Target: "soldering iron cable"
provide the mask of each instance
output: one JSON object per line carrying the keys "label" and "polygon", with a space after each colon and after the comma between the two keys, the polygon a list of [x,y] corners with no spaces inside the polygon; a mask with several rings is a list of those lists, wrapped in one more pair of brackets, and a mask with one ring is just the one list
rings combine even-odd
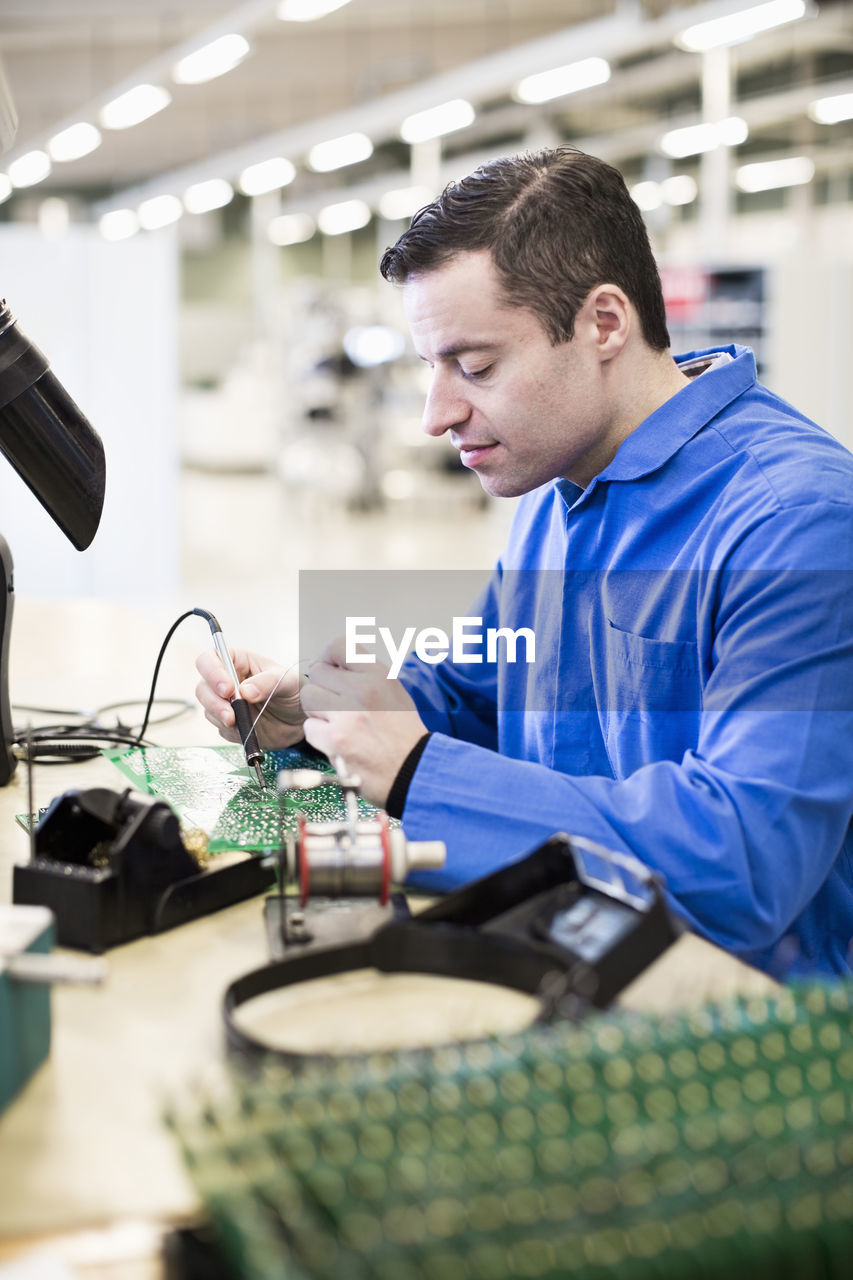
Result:
{"label": "soldering iron cable", "polygon": [[[19,706],[18,710],[82,717],[85,723],[72,725],[49,725],[29,729],[13,747],[20,758],[49,758],[50,763],[70,764],[97,756],[105,743],[115,746],[121,744],[136,747],[151,745],[145,738],[150,722],[161,665],[170,640],[181,623],[194,615],[204,618],[211,630],[216,650],[234,683],[235,697],[232,701],[238,733],[248,764],[255,768],[261,788],[267,789],[260,767],[265,757],[256,737],[257,726],[285,677],[302,663],[296,662],[283,670],[252,721],[249,703],[237,696],[240,682],[218,620],[210,611],[198,607],[182,613],[170,627],[162,643],[157,657],[141,726],[137,732],[118,723],[114,730],[97,724],[97,713]],[[191,709],[192,703],[181,702],[180,710]],[[111,707],[123,705],[114,702]]]}

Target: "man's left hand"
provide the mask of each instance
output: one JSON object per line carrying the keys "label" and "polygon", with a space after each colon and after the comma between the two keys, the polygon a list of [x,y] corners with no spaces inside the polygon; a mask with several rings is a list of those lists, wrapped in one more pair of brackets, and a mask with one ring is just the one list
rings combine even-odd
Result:
{"label": "man's left hand", "polygon": [[328,646],[318,661],[309,668],[301,692],[302,707],[308,717],[304,723],[305,736],[309,743],[332,759],[341,756],[349,773],[359,775],[361,794],[371,803],[384,807],[397,773],[411,750],[426,731],[412,699],[399,680],[388,678],[388,669],[377,663],[346,663],[344,638],[340,637]]}

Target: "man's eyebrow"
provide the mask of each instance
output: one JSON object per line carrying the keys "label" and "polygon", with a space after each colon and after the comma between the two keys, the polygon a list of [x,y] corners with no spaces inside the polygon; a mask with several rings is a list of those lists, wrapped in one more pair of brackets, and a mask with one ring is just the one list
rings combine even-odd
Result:
{"label": "man's eyebrow", "polygon": [[[445,359],[453,358],[473,352],[488,352],[496,350],[500,344],[493,342],[472,342],[467,341],[451,345],[437,349],[436,356]],[[420,359],[426,359],[426,357],[418,355]]]}

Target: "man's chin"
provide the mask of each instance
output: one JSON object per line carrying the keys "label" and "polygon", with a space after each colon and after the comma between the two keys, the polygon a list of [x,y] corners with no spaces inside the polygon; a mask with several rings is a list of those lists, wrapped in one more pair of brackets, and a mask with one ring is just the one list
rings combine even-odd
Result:
{"label": "man's chin", "polygon": [[499,498],[516,498],[530,491],[536,486],[525,483],[517,479],[492,475],[478,474],[478,478],[485,493],[492,497]]}

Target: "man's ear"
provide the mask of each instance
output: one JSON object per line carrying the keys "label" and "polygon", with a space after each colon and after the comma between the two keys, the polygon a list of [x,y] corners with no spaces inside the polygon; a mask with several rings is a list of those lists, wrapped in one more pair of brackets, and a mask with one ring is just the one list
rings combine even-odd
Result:
{"label": "man's ear", "polygon": [[583,308],[599,357],[602,361],[611,359],[621,351],[627,341],[632,325],[631,307],[625,292],[617,285],[607,283],[596,286],[588,295]]}

